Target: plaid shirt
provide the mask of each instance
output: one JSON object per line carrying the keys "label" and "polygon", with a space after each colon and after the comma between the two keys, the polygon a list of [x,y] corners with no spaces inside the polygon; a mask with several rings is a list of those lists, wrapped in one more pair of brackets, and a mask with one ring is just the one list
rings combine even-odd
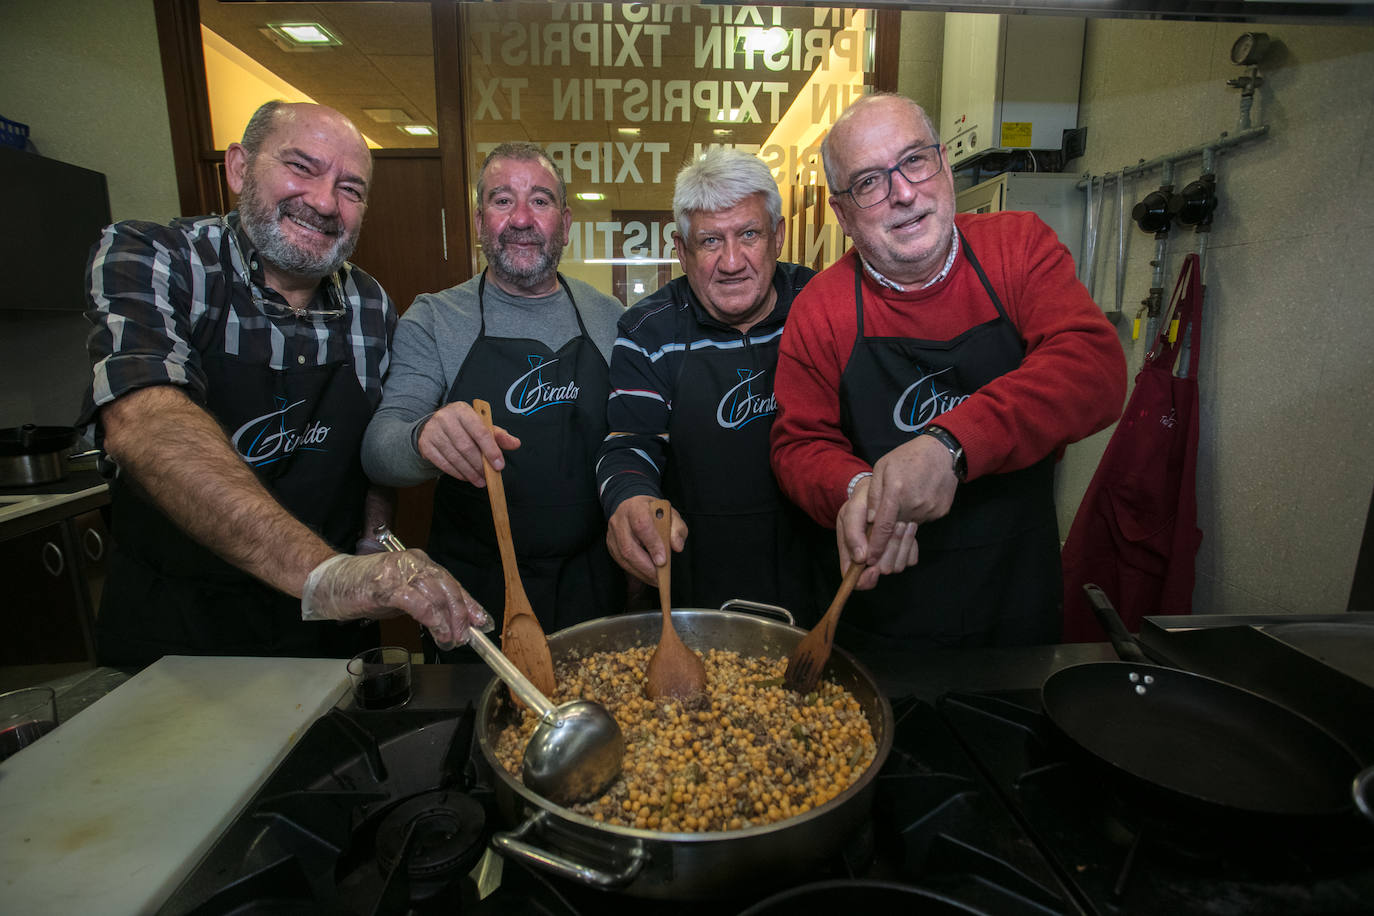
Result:
{"label": "plaid shirt", "polygon": [[[86,314],[96,327],[87,341],[94,372],[77,424],[91,425],[99,407],[134,389],[161,384],[184,386],[197,403],[205,404],[207,383],[199,353],[216,343],[211,337],[222,322],[222,351],[250,363],[278,370],[348,359],[373,409],[380,400],[397,315],[388,296],[371,276],[349,263],[323,282],[310,308],[329,309],[346,302],[348,312],[341,317],[305,319],[287,315],[286,301],[266,285],[260,259],[240,228],[236,211],[224,216],[175,219],[170,226],[132,220],[107,227],[94,248],[87,278],[91,309]],[[263,311],[262,299],[279,306],[280,317]],[[237,246],[230,241],[229,232],[236,233]]]}

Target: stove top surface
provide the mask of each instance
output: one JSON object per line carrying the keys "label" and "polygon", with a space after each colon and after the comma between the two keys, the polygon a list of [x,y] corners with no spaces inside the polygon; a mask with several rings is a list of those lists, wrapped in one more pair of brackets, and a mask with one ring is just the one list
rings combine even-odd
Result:
{"label": "stove top surface", "polygon": [[876,781],[872,818],[801,886],[780,889],[762,884],[734,899],[688,902],[646,901],[588,887],[485,852],[492,831],[503,828],[484,763],[474,751],[474,700],[490,676],[480,669],[431,672],[408,708],[378,712],[336,709],[315,723],[160,912],[208,914],[272,911],[360,913],[702,913],[797,913],[837,899],[868,912],[901,911],[1009,914],[1284,914],[1368,912],[1374,893],[1374,831],[1360,821],[1344,844],[1240,843],[1234,835],[1184,834],[1129,808],[1063,757],[1039,711],[1039,691],[947,695],[934,703],[911,697],[894,701],[894,746]]}

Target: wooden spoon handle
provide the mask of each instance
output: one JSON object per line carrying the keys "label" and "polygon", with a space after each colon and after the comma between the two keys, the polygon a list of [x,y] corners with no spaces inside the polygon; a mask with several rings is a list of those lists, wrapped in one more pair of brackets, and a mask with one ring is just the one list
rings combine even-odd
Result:
{"label": "wooden spoon handle", "polygon": [[[493,520],[501,558],[507,594],[525,594],[519,578],[511,531],[508,509],[501,472],[495,469],[484,455],[483,465],[493,516]],[[489,402],[476,398],[472,403],[474,410],[489,428],[493,427],[492,416]]]}
{"label": "wooden spoon handle", "polygon": [[841,611],[867,566],[863,563],[855,563],[851,562],[845,573],[840,586],[831,604],[822,619],[824,621],[830,618],[829,626],[832,631]]}
{"label": "wooden spoon handle", "polygon": [[672,511],[670,502],[665,499],[655,499],[650,504],[656,531],[664,545],[666,558],[664,564],[656,569],[657,580],[663,613],[668,616],[671,605],[671,567],[672,547],[671,543]]}

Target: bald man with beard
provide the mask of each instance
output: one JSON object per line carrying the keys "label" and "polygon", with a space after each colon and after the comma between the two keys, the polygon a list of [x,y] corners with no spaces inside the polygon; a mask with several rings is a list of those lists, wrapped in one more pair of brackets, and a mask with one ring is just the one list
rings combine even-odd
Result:
{"label": "bald man with beard", "polygon": [[390,500],[364,477],[358,455],[362,434],[380,396],[397,314],[374,278],[347,262],[361,230],[372,172],[371,156],[359,131],[341,114],[324,106],[270,102],[253,114],[243,138],[225,151],[226,178],[241,207],[224,215],[180,219],[167,226],[133,221],[108,226],[95,246],[88,270],[93,376],[80,421],[91,425],[116,474],[111,483],[111,523],[115,544],[97,623],[97,653],[101,663],[135,668],[167,654],[197,654],[347,657],[378,642],[378,627],[365,625],[372,618],[408,613],[445,644],[465,643],[470,626],[489,624],[481,609],[453,578],[419,551],[351,557],[361,535],[390,520]]}

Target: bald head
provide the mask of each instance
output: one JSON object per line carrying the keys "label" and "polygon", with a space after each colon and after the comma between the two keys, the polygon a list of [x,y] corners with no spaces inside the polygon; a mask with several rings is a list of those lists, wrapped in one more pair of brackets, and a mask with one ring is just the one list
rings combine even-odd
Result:
{"label": "bald head", "polygon": [[335,109],[313,104],[272,102],[261,107],[250,120],[243,142],[230,144],[225,155],[226,179],[232,191],[239,195],[238,207],[244,231],[268,265],[269,280],[278,293],[294,286],[308,290],[317,280],[338,270],[354,249],[366,209],[372,174],[372,156],[355,125]]}
{"label": "bald head", "polygon": [[924,109],[911,99],[889,92],[867,94],[853,103],[840,114],[821,144],[822,161],[828,185],[832,190],[847,187],[848,183],[834,171],[833,143],[838,133],[842,138],[848,131],[846,125],[850,121],[864,118],[868,113],[882,118],[884,110],[907,110],[923,122],[931,143],[939,143],[938,132]]}
{"label": "bald head", "polygon": [[953,240],[955,198],[952,174],[932,125],[924,110],[912,100],[887,93],[861,98],[842,113],[823,142],[822,155],[830,191],[829,203],[840,225],[866,263],[890,281],[908,288],[924,284],[938,274],[947,257]]}

